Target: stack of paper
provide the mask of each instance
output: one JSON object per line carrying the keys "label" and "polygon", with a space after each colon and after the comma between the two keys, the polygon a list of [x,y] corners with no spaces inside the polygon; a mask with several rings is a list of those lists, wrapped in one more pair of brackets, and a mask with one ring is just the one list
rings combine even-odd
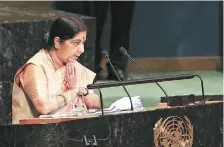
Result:
{"label": "stack of paper", "polygon": [[[124,97],[118,100],[113,103],[112,104],[109,108],[103,109],[104,111],[104,113],[118,112],[122,111],[126,111],[131,110],[131,105],[129,97]],[[140,110],[144,109],[142,103],[140,99],[140,96],[133,96],[135,97],[131,97],[131,98],[133,105],[133,109],[136,110]],[[97,110],[90,110],[89,113],[92,113],[101,114],[101,109]]]}
{"label": "stack of paper", "polygon": [[[126,110],[131,110],[131,105],[129,97],[124,97],[118,100],[113,103],[112,104],[110,108],[116,107],[114,108],[117,110],[123,111]],[[140,99],[140,96],[133,96],[135,97],[131,97],[132,102],[133,104],[133,108],[134,110],[139,109],[143,109],[143,107],[142,103]]]}

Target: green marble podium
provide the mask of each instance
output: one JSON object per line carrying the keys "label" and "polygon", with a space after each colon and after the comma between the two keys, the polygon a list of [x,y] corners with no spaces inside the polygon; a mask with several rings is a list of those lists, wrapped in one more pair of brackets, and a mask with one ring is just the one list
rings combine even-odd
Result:
{"label": "green marble podium", "polygon": [[[74,120],[70,120],[59,122],[43,124],[33,124],[27,125],[23,124],[17,125],[0,125],[0,141],[1,147],[12,147],[16,146],[38,147],[51,147],[55,146],[60,147],[85,147],[84,135],[89,142],[93,141],[93,146],[102,147],[179,147],[223,147],[223,102],[215,103],[197,106],[192,106],[177,108],[162,108],[158,109],[154,108],[136,112],[129,112],[106,115],[102,117],[85,118]],[[97,142],[94,142],[94,136],[95,136]]]}

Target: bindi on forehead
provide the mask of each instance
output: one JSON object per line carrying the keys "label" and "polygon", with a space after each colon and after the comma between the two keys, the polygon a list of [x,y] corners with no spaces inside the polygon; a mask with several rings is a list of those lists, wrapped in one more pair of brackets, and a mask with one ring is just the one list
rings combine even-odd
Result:
{"label": "bindi on forehead", "polygon": [[81,41],[86,40],[86,34],[81,32],[77,34],[72,40],[73,41]]}

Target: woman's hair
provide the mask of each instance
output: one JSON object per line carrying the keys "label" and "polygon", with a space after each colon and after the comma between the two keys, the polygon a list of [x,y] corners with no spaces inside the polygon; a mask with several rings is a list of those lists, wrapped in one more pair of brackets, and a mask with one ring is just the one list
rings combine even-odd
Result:
{"label": "woman's hair", "polygon": [[60,38],[60,42],[62,43],[67,40],[70,39],[74,38],[78,33],[82,32],[87,31],[87,29],[83,23],[79,20],[73,17],[59,17],[54,21],[48,34],[45,36],[47,40],[47,49],[54,47],[54,39],[55,37],[59,37]]}

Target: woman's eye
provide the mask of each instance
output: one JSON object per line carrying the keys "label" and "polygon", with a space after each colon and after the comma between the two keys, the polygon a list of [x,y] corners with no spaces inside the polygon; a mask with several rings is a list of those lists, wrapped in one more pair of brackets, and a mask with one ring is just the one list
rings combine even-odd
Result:
{"label": "woman's eye", "polygon": [[75,46],[77,46],[81,43],[79,42],[73,42],[71,43]]}

